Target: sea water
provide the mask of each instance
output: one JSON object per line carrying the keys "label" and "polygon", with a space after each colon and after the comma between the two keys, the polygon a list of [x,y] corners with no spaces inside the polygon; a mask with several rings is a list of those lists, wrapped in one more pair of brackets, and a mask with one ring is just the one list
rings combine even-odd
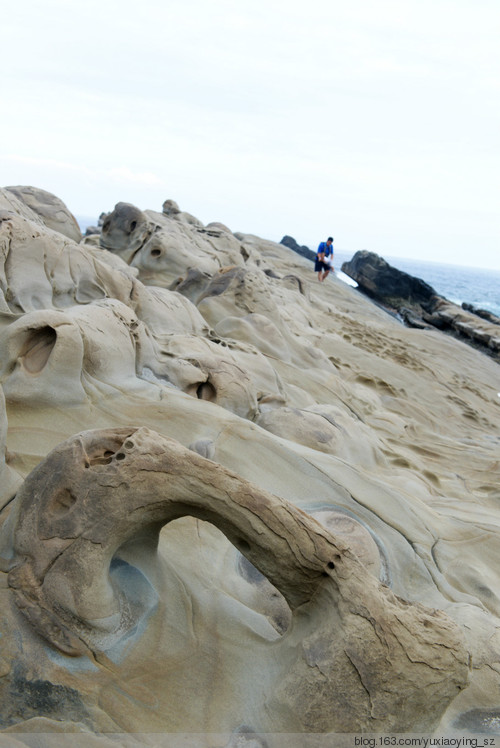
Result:
{"label": "sea water", "polygon": [[[397,258],[386,256],[385,260],[394,267],[426,282],[440,295],[452,302],[460,305],[465,302],[500,316],[500,271],[423,261],[404,258]],[[335,251],[335,267],[339,272],[343,262],[351,259],[353,255],[339,251]]]}

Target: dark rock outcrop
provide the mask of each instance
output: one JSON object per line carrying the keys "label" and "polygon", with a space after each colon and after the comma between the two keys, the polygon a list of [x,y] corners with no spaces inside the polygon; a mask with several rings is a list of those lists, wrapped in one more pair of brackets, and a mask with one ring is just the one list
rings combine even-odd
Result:
{"label": "dark rock outcrop", "polygon": [[424,281],[399,270],[388,263],[380,256],[372,252],[362,250],[357,252],[350,261],[342,263],[342,271],[354,279],[362,290],[388,306],[398,309],[402,306],[428,304],[432,298],[437,296],[436,291]]}
{"label": "dark rock outcrop", "polygon": [[281,239],[280,243],[300,255],[307,259],[314,260],[317,254],[305,245],[299,245],[293,237],[286,235]]}
{"label": "dark rock outcrop", "polygon": [[499,319],[484,310],[477,310],[466,303],[459,307],[438,294],[429,284],[392,266],[375,253],[363,250],[356,253],[351,260],[342,264],[342,271],[358,282],[358,289],[391,311],[397,311],[404,322],[409,326],[420,329],[436,329],[449,333],[500,361],[500,340]]}

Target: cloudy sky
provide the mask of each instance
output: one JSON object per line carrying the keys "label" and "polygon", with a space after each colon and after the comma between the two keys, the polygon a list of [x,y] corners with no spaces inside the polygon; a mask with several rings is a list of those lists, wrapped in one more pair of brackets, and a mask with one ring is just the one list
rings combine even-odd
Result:
{"label": "cloudy sky", "polygon": [[159,211],[168,197],[205,222],[222,221],[234,231],[251,232],[278,242],[285,233],[312,247],[332,233],[337,248],[349,253],[365,248],[386,256],[402,256],[500,269],[499,177],[500,173],[500,2],[494,0],[170,0],[11,0],[3,11],[0,31],[1,85],[0,149],[0,186],[31,184],[58,194],[76,215],[96,218],[122,200]]}

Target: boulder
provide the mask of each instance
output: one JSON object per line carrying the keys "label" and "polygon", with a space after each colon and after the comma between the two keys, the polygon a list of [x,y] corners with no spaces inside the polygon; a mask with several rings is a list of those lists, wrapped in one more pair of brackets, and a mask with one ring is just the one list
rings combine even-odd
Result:
{"label": "boulder", "polygon": [[[199,221],[182,212],[176,212],[174,201],[165,201],[164,212],[144,211],[129,203],[118,203],[104,220],[100,237],[100,246],[116,254],[128,264],[139,270],[139,279],[151,285],[174,287],[182,282],[190,272],[194,270],[210,276],[226,265],[242,264],[249,255],[242,251],[241,243],[223,224],[217,223],[205,228]],[[213,244],[213,239],[219,239],[216,249]]]}
{"label": "boulder", "polygon": [[82,237],[81,232],[76,219],[63,202],[63,201],[51,193],[41,189],[30,186],[10,186],[5,188],[14,195],[38,215],[46,226],[66,236],[76,242],[80,241]]}
{"label": "boulder", "polygon": [[453,335],[500,361],[500,338],[498,326],[500,322],[495,316],[466,304],[459,307],[438,294],[429,284],[392,266],[375,253],[364,250],[356,253],[351,260],[342,264],[342,271],[358,282],[358,289],[385,306],[390,310],[396,310],[407,325],[419,329],[430,329],[435,328]]}
{"label": "boulder", "polygon": [[[186,659],[189,641],[182,642],[183,655],[172,669],[158,654],[154,639],[144,640],[144,630],[161,625],[164,640],[171,642],[192,625],[201,633],[185,591],[172,606],[173,592],[180,581],[177,572],[162,564],[158,545],[161,528],[182,517],[193,517],[216,526],[240,552],[276,589],[292,611],[288,635],[248,648],[217,648],[218,667],[237,678],[258,666],[266,688],[255,690],[251,709],[240,701],[239,689],[228,689],[219,705],[218,720],[231,722],[253,714],[260,725],[281,725],[281,729],[329,732],[379,731],[392,732],[431,730],[449,704],[466,687],[469,675],[468,654],[460,627],[443,613],[400,599],[372,575],[336,529],[347,526],[348,539],[364,531],[356,522],[332,512],[322,524],[299,509],[174,441],[142,427],[84,432],[62,443],[30,474],[18,496],[13,531],[14,558],[8,581],[15,605],[35,632],[64,659],[89,656],[98,660],[124,646],[119,669],[133,675],[132,683],[143,680],[155,685],[159,721],[167,703],[173,711],[185,713],[185,731],[202,732],[204,712],[195,698],[188,701],[176,683],[180,679],[188,693],[198,692],[199,684],[212,672],[211,659],[201,651]],[[113,667],[96,675],[82,673],[79,698],[85,704],[85,690],[98,684],[113,693],[116,687]],[[111,720],[123,720],[123,707],[116,698],[108,709]],[[144,700],[143,685],[133,695],[137,705]],[[205,642],[212,641],[215,631],[204,632]],[[372,540],[366,530],[361,546]],[[231,631],[223,631],[225,643],[231,639]],[[165,608],[160,602],[166,595],[170,602]],[[375,543],[371,555],[379,555]]]}
{"label": "boulder", "polygon": [[181,211],[176,201],[167,198],[162,205],[162,211],[164,215],[179,221],[199,228],[203,228],[203,223],[194,216],[186,212]]}
{"label": "boulder", "polygon": [[342,264],[342,271],[358,283],[359,288],[376,299],[396,309],[403,305],[413,304],[418,305],[429,302],[437,295],[434,289],[424,281],[399,270],[388,263],[381,257],[375,253],[364,250],[356,252],[351,260]]}
{"label": "boulder", "polygon": [[305,245],[299,245],[293,237],[286,235],[281,239],[280,243],[300,255],[304,257],[313,261],[317,254]]}

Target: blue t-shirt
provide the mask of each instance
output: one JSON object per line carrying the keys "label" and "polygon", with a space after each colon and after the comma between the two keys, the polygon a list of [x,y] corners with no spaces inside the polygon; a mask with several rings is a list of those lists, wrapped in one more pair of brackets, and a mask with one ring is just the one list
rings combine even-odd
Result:
{"label": "blue t-shirt", "polygon": [[319,245],[317,252],[317,255],[324,253],[326,257],[333,255],[333,242],[329,247],[326,242],[321,242]]}

